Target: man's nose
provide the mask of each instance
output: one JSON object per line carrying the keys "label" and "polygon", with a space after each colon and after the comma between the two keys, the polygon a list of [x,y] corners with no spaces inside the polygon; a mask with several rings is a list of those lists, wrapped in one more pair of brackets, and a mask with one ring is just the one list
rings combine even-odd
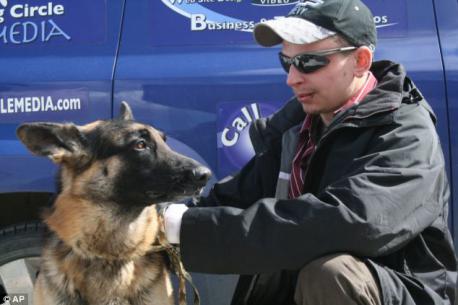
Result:
{"label": "man's nose", "polygon": [[293,87],[294,87],[303,82],[303,80],[304,74],[298,71],[296,67],[293,65],[291,65],[287,76],[287,80],[286,82],[288,86]]}

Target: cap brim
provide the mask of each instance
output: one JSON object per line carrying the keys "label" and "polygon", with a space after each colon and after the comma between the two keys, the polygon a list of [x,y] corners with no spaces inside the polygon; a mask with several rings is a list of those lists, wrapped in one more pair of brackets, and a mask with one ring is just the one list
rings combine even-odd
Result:
{"label": "cap brim", "polygon": [[254,29],[254,37],[257,43],[263,46],[273,46],[281,43],[284,41],[295,44],[308,44],[335,35],[336,33],[314,24],[304,19],[296,17],[283,17],[276,19],[269,20],[257,24]]}

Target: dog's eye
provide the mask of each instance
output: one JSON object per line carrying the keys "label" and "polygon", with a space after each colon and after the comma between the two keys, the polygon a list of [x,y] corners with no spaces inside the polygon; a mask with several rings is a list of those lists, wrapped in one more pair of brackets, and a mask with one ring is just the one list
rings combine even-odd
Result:
{"label": "dog's eye", "polygon": [[143,150],[147,149],[147,145],[145,141],[143,140],[139,140],[139,141],[135,143],[135,147],[133,147],[137,150]]}

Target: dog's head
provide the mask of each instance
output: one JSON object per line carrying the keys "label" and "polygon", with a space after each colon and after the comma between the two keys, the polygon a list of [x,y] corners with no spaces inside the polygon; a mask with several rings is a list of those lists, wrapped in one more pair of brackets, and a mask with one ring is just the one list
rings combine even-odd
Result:
{"label": "dog's head", "polygon": [[130,107],[124,101],[121,106],[121,113],[118,119],[106,121],[98,121],[82,126],[71,124],[43,123],[29,123],[21,125],[17,131],[17,135],[32,153],[42,156],[46,156],[61,166],[61,192],[65,192],[101,203],[116,203],[123,207],[136,206],[143,206],[166,201],[174,201],[184,197],[197,195],[209,179],[210,171],[195,161],[171,150],[166,143],[165,135],[151,126],[135,122]]}

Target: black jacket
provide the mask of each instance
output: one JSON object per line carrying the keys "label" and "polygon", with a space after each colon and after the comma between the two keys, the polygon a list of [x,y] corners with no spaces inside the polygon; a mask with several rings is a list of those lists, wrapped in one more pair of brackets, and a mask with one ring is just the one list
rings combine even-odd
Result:
{"label": "black jacket", "polygon": [[185,267],[192,271],[215,273],[232,273],[250,275],[241,278],[232,304],[290,304],[294,290],[295,272],[310,261],[326,254],[344,252],[366,259],[373,265],[381,281],[384,304],[392,304],[397,292],[386,288],[390,283],[384,268],[412,294],[412,301],[402,304],[453,304],[456,277],[456,260],[447,223],[449,191],[442,150],[435,128],[435,116],[427,103],[399,65],[386,61],[374,63],[372,70],[379,83],[375,89],[359,104],[338,115],[324,131],[310,162],[305,179],[305,194],[293,200],[286,199],[279,189],[282,173],[294,154],[298,128],[303,116],[297,102],[290,102],[285,108],[268,120],[256,122],[250,131],[257,154],[236,176],[216,184],[208,196],[200,201],[200,206],[222,206],[212,208],[198,207],[188,210],[184,215],[181,230],[181,252]]}

